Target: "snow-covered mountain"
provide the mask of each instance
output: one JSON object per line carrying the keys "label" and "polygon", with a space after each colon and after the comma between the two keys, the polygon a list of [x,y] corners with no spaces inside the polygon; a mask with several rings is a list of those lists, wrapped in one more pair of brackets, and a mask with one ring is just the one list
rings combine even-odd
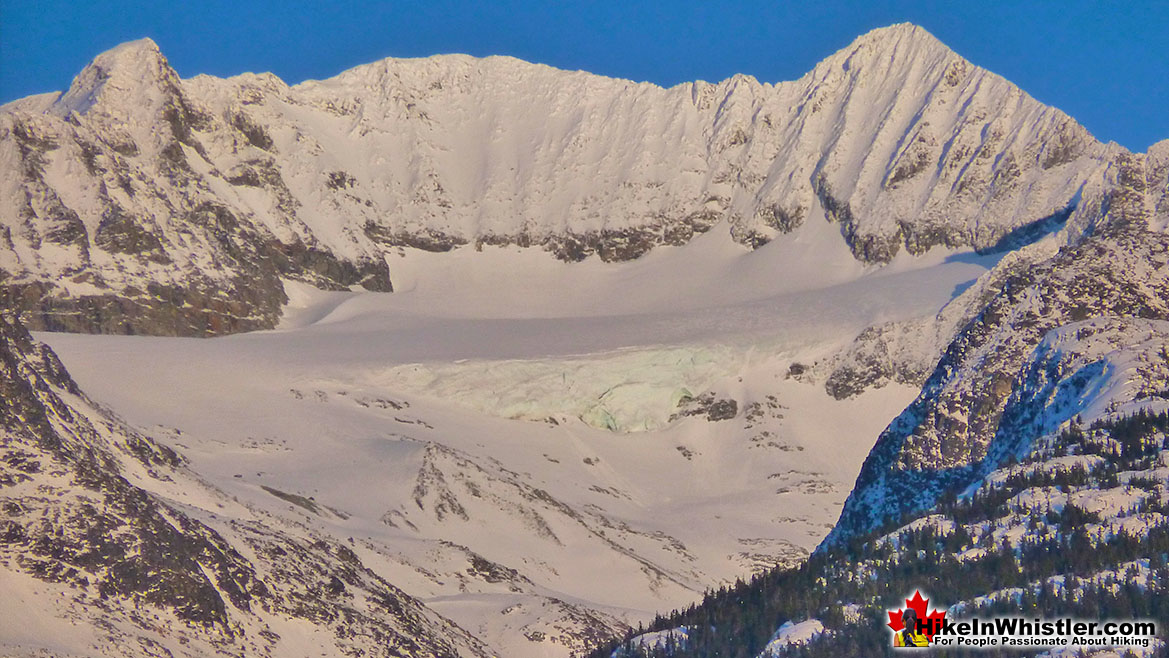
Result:
{"label": "snow-covered mountain", "polygon": [[[657,621],[647,633],[602,647],[593,656],[810,656],[871,655],[887,652],[891,634],[885,624],[905,593],[927,588],[936,606],[958,615],[1022,614],[1030,616],[1169,620],[1165,550],[1169,543],[1169,318],[1169,240],[1159,216],[1165,189],[1164,171],[1140,156],[1123,159],[1115,175],[1115,188],[1091,206],[1099,213],[1090,236],[1006,277],[999,290],[948,347],[916,400],[885,429],[867,460],[835,528],[807,562],[710,595],[702,605]],[[1165,656],[1166,644],[1161,638],[1145,645],[1029,649],[1024,656]],[[792,629],[807,630],[791,642]]]}
{"label": "snow-covered mountain", "polygon": [[[868,33],[797,81],[768,85],[744,76],[665,89],[494,57],[387,60],[291,87],[269,74],[180,80],[151,41],[129,43],[97,57],[65,92],[15,101],[0,110],[0,265],[4,377],[1,545],[4,585],[5,652],[97,655],[114,648],[138,655],[353,653],[568,658],[738,579],[796,563],[815,578],[827,558],[908,516],[950,513],[948,494],[1008,478],[1011,457],[1046,462],[1064,430],[1162,404],[1164,324],[1168,319],[1169,140],[1140,155],[1096,141],[1071,119],[956,55],[918,27],[902,24]],[[759,646],[780,655],[856,622],[861,600],[832,617],[765,629]],[[38,333],[70,369],[22,332],[20,321],[35,329],[151,337]],[[640,644],[645,648],[689,636],[667,627]],[[848,564],[830,577],[849,584]]]}
{"label": "snow-covered mountain", "polygon": [[[750,583],[719,591],[698,607],[657,622],[650,632],[608,645],[590,655],[618,657],[736,655],[767,657],[881,655],[890,645],[889,615],[915,590],[927,591],[932,604],[951,619],[1003,615],[1155,620],[1159,627],[1166,622],[1169,571],[1164,550],[1169,541],[1169,357],[1169,322],[1137,318],[1095,318],[1070,323],[1047,333],[1026,363],[1021,390],[1002,425],[1012,444],[933,506],[893,517],[880,529],[851,530],[845,541],[830,542],[798,568],[775,571]],[[1166,642],[1160,637],[1146,644],[1058,647],[1012,649],[1021,656],[1165,656]]]}
{"label": "snow-covered mountain", "polygon": [[668,88],[554,69],[503,57],[441,56],[417,60],[382,60],[327,79],[289,86],[270,74],[180,80],[151,40],[127,43],[95,58],[63,94],[38,96],[9,104],[0,111],[0,161],[8,174],[0,187],[2,298],[30,327],[93,332],[204,335],[273,327],[286,300],[279,278],[294,278],[325,289],[391,290],[394,275],[383,258],[388,248],[403,246],[437,251],[507,244],[542,247],[564,260],[637,258],[659,245],[683,245],[705,231],[727,232],[747,248],[781,237],[793,243],[828,219],[863,263],[886,263],[902,250],[919,255],[938,245],[992,249],[1029,227],[1056,228],[1091,180],[1123,149],[1102,145],[1064,113],[1042,105],[1000,77],[972,65],[920,28],[907,23],[867,33],[798,80],[771,85],[740,75],[717,84],[698,82]]}

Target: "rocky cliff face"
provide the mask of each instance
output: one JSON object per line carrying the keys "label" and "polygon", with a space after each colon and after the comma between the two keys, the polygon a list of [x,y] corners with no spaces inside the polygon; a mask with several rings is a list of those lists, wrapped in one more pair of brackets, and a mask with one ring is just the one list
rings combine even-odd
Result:
{"label": "rocky cliff face", "polygon": [[224,198],[222,185],[229,179],[261,185],[249,172],[216,172],[200,139],[217,128],[230,131],[228,149],[246,159],[265,152],[260,130],[214,116],[191,95],[152,42],[134,42],[101,55],[80,74],[68,91],[47,105],[36,98],[9,106],[0,119],[6,175],[3,192],[4,307],[17,309],[30,327],[53,330],[190,335],[225,333],[273,326],[285,300],[279,277],[300,278],[330,289],[360,283],[372,289],[390,289],[385,263],[373,253],[341,260],[307,234],[273,230],[295,221],[295,200],[281,191],[278,171],[264,170],[276,203],[271,212],[284,222],[262,223],[236,198]]}
{"label": "rocky cliff face", "polygon": [[741,75],[717,84],[698,82],[667,89],[493,57],[440,56],[421,60],[387,60],[355,68],[329,80],[289,86],[270,74],[180,80],[150,40],[128,43],[96,58],[63,95],[28,98],[0,111],[0,161],[8,174],[0,187],[0,302],[36,329],[204,336],[274,326],[284,299],[282,276],[326,288],[391,289],[384,250],[403,247],[440,251],[466,246],[509,244],[543,247],[563,259],[631,260],[660,245],[678,245],[707,230],[726,230],[747,247],[756,247],[820,221],[833,221],[858,260],[884,264],[903,250],[917,255],[937,245],[996,248],[1045,219],[1058,224],[1080,198],[1080,189],[1121,151],[1101,144],[1065,114],[1040,104],[1006,81],[963,60],[919,27],[900,25],[866,34],[797,81],[769,85]]}
{"label": "rocky cliff face", "polygon": [[[22,651],[46,650],[58,655],[116,654],[131,656],[235,655],[240,656],[304,655],[320,652],[386,656],[484,656],[484,648],[452,623],[438,617],[366,567],[350,547],[268,519],[200,483],[177,453],[135,432],[85,398],[51,350],[33,341],[20,325],[0,315],[0,556],[6,592],[42,621],[58,618],[82,621],[81,627],[48,637],[7,627],[4,640]],[[232,522],[219,517],[232,512]]]}
{"label": "rocky cliff face", "polygon": [[[1152,156],[1124,156],[1110,169],[1100,193],[1085,201],[1082,209],[1088,237],[1046,259],[1003,277],[997,292],[961,330],[945,350],[917,400],[900,415],[881,436],[865,464],[838,524],[826,542],[832,543],[870,530],[907,512],[930,508],[943,492],[957,490],[1030,448],[1029,440],[1042,432],[1019,430],[1020,418],[1037,416],[1034,395],[1044,379],[1058,380],[1063,371],[1057,364],[1050,373],[1043,355],[1050,337],[1074,323],[1091,319],[1121,323],[1125,320],[1169,320],[1169,234],[1161,230],[1166,172]],[[1043,413],[1056,426],[1082,412],[1082,405],[1068,404]],[[1088,370],[1074,385],[1087,388],[1094,376]]]}

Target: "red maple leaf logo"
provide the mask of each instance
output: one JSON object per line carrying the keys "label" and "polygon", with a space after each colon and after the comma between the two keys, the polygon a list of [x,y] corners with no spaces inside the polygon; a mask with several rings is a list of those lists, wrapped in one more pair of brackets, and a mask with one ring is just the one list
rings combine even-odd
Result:
{"label": "red maple leaf logo", "polygon": [[[922,623],[921,628],[924,635],[931,641],[936,631],[940,629],[946,613],[935,610],[926,614],[929,600],[922,597],[919,591],[915,591],[914,598],[905,600],[906,606],[914,610]],[[901,631],[905,626],[902,620],[904,609],[888,612],[890,620],[887,625],[895,632]]]}

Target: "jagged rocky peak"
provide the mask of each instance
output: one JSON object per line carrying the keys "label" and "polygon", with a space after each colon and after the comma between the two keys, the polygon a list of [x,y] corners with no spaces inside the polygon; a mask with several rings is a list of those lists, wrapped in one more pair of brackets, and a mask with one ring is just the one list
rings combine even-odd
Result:
{"label": "jagged rocky peak", "polygon": [[1068,115],[1038,102],[1003,78],[971,64],[916,26],[902,25],[871,32],[823,62],[806,79],[806,101],[813,115],[824,113],[828,118],[821,129],[827,131],[825,158],[812,175],[821,201],[831,217],[838,220],[855,253],[864,260],[887,261],[903,247],[915,255],[936,245],[990,247],[1012,230],[1068,210],[1083,179],[1102,166],[1107,150]]}
{"label": "jagged rocky peak", "polygon": [[87,114],[94,110],[115,115],[127,116],[133,112],[155,109],[178,93],[181,83],[177,73],[173,70],[155,42],[147,37],[122,44],[99,55],[76,76],[69,89],[58,98],[51,108],[52,113],[66,117],[72,112]]}
{"label": "jagged rocky peak", "polygon": [[[986,72],[960,56],[920,26],[908,22],[873,30],[856,38],[853,42],[823,60],[799,81],[811,85],[822,107],[829,91],[839,92],[843,88],[859,88],[865,100],[870,101],[876,96],[907,96],[906,100],[915,103],[928,102],[930,98],[922,98],[923,92],[949,89],[958,90]],[[854,101],[849,96],[838,99],[846,104]]]}
{"label": "jagged rocky peak", "polygon": [[885,60],[895,67],[898,61],[924,60],[930,64],[932,60],[956,58],[956,53],[921,26],[908,22],[904,22],[874,29],[858,37],[848,46],[826,59],[825,62],[834,64],[841,59],[852,62]]}
{"label": "jagged rocky peak", "polygon": [[153,40],[144,38],[120,45],[97,56],[74,80],[69,89],[56,100],[46,113],[61,117],[75,125],[82,124],[96,132],[99,138],[109,135],[110,141],[122,142],[124,151],[131,144],[152,154],[157,150],[169,160],[178,160],[177,141],[202,153],[203,149],[194,133],[213,128],[214,119],[209,110],[185,92],[183,83]]}

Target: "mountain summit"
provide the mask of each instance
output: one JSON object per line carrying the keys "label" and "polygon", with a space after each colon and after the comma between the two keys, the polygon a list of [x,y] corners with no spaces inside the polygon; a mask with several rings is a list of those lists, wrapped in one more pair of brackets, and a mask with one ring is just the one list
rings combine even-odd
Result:
{"label": "mountain summit", "polygon": [[122,44],[98,56],[78,74],[67,91],[58,98],[51,108],[52,113],[66,118],[72,112],[87,114],[95,105],[106,111],[128,113],[148,109],[166,96],[178,92],[182,83],[153,40],[147,38]]}
{"label": "mountain summit", "polygon": [[1102,145],[1069,117],[1032,99],[1008,82],[965,61],[916,25],[901,24],[864,35],[798,80],[769,86],[740,75],[716,84],[695,82],[667,89],[496,57],[439,56],[412,60],[386,59],[326,79],[289,87],[270,74],[180,81],[151,40],[135,41],[98,56],[48,109],[31,102],[9,104],[0,116],[0,153],[14,173],[0,187],[4,229],[0,298],[34,328],[123,333],[206,335],[274,326],[285,298],[280,279],[298,279],[326,289],[391,289],[384,251],[394,247],[444,251],[470,245],[538,246],[565,260],[628,261],[662,245],[680,245],[709,230],[727,232],[747,250],[800,236],[832,221],[857,260],[885,264],[903,250],[918,256],[936,246],[989,248],[1024,226],[1069,212],[1085,182],[1100,173],[1119,149]]}

